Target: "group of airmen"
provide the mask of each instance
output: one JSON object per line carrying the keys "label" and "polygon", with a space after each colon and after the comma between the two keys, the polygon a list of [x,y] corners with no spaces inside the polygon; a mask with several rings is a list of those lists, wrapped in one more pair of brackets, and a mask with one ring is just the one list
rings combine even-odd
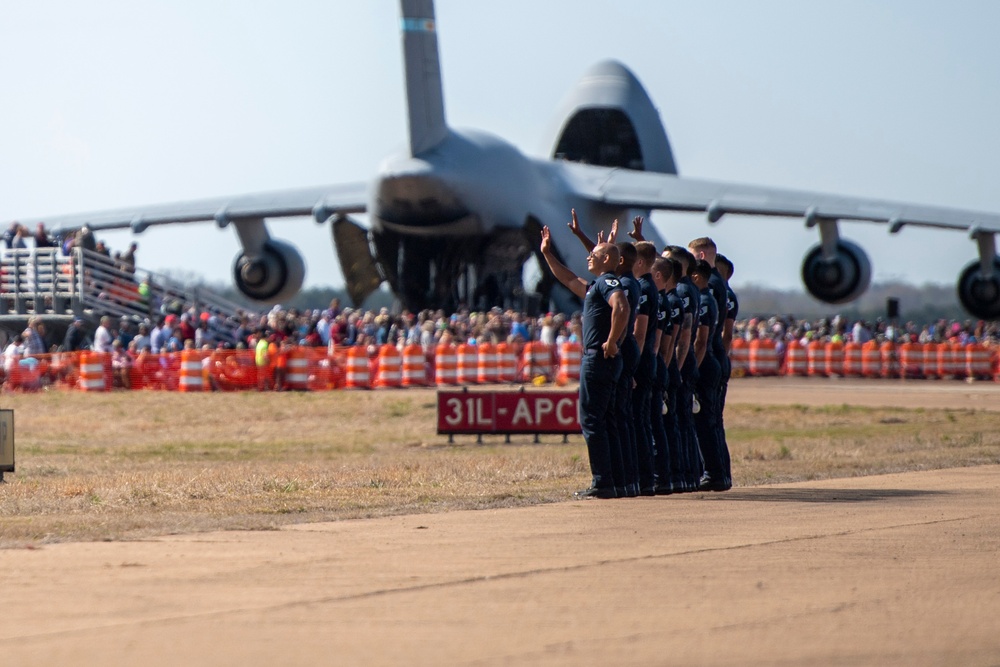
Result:
{"label": "group of airmen", "polygon": [[583,351],[580,386],[580,422],[588,450],[592,475],[591,486],[575,494],[579,497],[612,498],[670,494],[698,491],[726,491],[732,487],[731,467],[723,420],[726,392],[731,369],[728,355],[739,302],[727,283],[734,269],[709,237],[696,238],[686,247],[669,245],[662,251],[642,237],[642,217],[633,219],[632,242],[616,242],[617,220],[606,241],[601,232],[595,244],[581,229],[574,210],[569,227],[589,252],[588,268],[596,277],[592,282],[578,276],[555,255],[548,227],[543,229],[540,249],[555,277],[583,302]]}

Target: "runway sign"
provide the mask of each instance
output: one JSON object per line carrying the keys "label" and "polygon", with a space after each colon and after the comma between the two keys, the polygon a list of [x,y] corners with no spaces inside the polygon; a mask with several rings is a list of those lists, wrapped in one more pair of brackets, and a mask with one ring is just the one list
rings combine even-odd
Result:
{"label": "runway sign", "polygon": [[581,432],[578,416],[578,392],[550,391],[508,392],[470,391],[438,391],[438,434],[577,434]]}

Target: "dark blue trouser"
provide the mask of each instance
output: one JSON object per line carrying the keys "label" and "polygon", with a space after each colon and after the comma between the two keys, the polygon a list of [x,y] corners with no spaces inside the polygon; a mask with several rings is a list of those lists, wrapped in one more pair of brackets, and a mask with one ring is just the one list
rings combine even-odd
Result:
{"label": "dark blue trouser", "polygon": [[670,482],[670,466],[669,441],[666,426],[666,417],[662,413],[662,408],[666,398],[666,391],[668,380],[668,369],[661,356],[656,355],[656,372],[653,383],[649,404],[654,470],[655,477],[654,482],[656,486],[668,486]]}
{"label": "dark blue trouser", "polygon": [[727,479],[725,457],[722,444],[719,439],[719,407],[721,391],[721,366],[714,356],[706,354],[699,368],[699,380],[697,386],[697,394],[701,407],[700,411],[695,417],[695,423],[699,445],[704,462],[705,471],[714,481],[721,482]]}
{"label": "dark blue trouser", "polygon": [[682,382],[680,369],[672,362],[667,371],[667,384],[665,391],[667,414],[663,415],[662,422],[666,433],[667,451],[667,464],[657,466],[660,473],[670,475],[660,485],[668,485],[673,490],[677,491],[685,489],[686,479],[685,457],[684,455],[685,439],[682,435],[680,415],[680,404],[679,397],[682,392]]}
{"label": "dark blue trouser", "polygon": [[681,454],[684,488],[691,489],[697,488],[698,482],[704,470],[704,465],[695,424],[695,420],[692,410],[692,400],[699,378],[699,372],[694,355],[692,350],[680,371],[681,381],[677,394],[677,405],[678,423],[681,434]]}
{"label": "dark blue trouser", "polygon": [[635,386],[633,391],[632,404],[637,456],[637,476],[640,490],[653,490],[655,486],[655,477],[653,439],[650,404],[656,367],[656,356],[645,348],[639,359],[634,376]]}
{"label": "dark blue trouser", "polygon": [[[627,335],[621,347],[622,371],[618,381],[615,396],[615,413],[617,417],[618,432],[624,469],[623,485],[631,492],[638,493],[638,469],[636,440],[632,409],[633,379],[639,359],[638,346],[633,337]],[[615,482],[618,487],[617,478]]]}
{"label": "dark blue trouser", "polygon": [[724,470],[726,477],[726,482],[731,484],[732,479],[731,466],[731,461],[725,432],[724,419],[725,404],[729,381],[732,370],[731,360],[729,359],[728,355],[724,355],[721,360],[722,371],[718,421],[719,439],[721,446],[724,459]]}
{"label": "dark blue trouser", "polygon": [[615,388],[620,376],[622,364],[620,356],[610,359],[605,359],[601,350],[586,350],[582,358],[581,365],[580,398],[580,418],[581,428],[587,445],[592,475],[592,485],[596,488],[609,488],[615,486],[613,471],[616,454],[620,465],[620,454],[613,452],[609,429],[613,422],[614,398]]}

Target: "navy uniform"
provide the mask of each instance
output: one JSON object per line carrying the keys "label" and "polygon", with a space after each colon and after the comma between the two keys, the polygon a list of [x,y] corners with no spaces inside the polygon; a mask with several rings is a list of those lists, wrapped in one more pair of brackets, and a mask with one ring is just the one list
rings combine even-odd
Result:
{"label": "navy uniform", "polygon": [[613,293],[622,290],[621,283],[613,273],[604,273],[589,285],[584,301],[582,322],[583,350],[581,365],[580,396],[580,420],[583,434],[587,445],[593,479],[591,487],[609,497],[624,495],[624,489],[616,489],[615,468],[621,468],[620,452],[613,451],[611,434],[615,428],[614,401],[615,389],[621,375],[622,359],[620,354],[610,359],[605,357],[602,346],[607,340],[611,330],[612,312],[610,300]]}
{"label": "navy uniform", "polygon": [[708,327],[709,333],[704,356],[700,365],[697,387],[700,410],[695,416],[695,425],[699,444],[704,463],[705,476],[701,481],[701,487],[711,484],[713,489],[724,484],[726,478],[725,465],[725,458],[722,453],[718,427],[721,378],[721,366],[716,356],[715,346],[711,343],[719,328],[718,307],[710,286],[706,285],[705,289],[701,292],[701,302],[698,326]]}
{"label": "navy uniform", "polygon": [[[615,409],[618,438],[620,442],[621,456],[623,467],[621,484],[625,485],[628,495],[635,496],[639,494],[636,438],[632,411],[633,377],[639,362],[639,350],[634,334],[634,326],[640,294],[640,285],[630,270],[622,273],[619,278],[627,299],[630,310],[629,317],[623,339],[619,347],[622,360],[622,371],[615,391]],[[614,484],[619,485],[617,477]]]}
{"label": "navy uniform", "polygon": [[677,359],[679,374],[679,382],[676,392],[676,416],[680,433],[678,454],[679,466],[676,474],[680,477],[674,491],[696,491],[704,469],[692,409],[692,400],[698,380],[699,373],[694,347],[695,336],[699,317],[701,297],[699,291],[687,275],[678,282],[676,293],[683,307],[682,318],[689,315],[692,320],[691,342],[687,356],[683,359]]}
{"label": "navy uniform", "polygon": [[657,327],[657,315],[659,300],[659,295],[650,272],[638,278],[640,290],[637,315],[647,315],[647,321],[644,342],[634,375],[635,385],[633,392],[632,403],[637,455],[638,478],[640,493],[644,495],[654,495],[656,483],[654,462],[653,433],[651,414],[651,400],[656,372],[657,349],[655,350]]}
{"label": "navy uniform", "polygon": [[[654,425],[655,459],[658,493],[670,493],[681,490],[680,433],[677,417],[677,392],[680,385],[680,373],[677,363],[677,356],[674,352],[668,365],[659,353],[657,357],[659,395],[654,397],[652,404],[652,417]],[[659,328],[663,337],[672,337],[671,345],[675,348],[677,337],[683,324],[683,305],[675,289],[660,293]],[[666,414],[662,411],[666,406]]]}
{"label": "navy uniform", "polygon": [[[727,351],[724,350],[724,363],[722,371],[722,380],[720,396],[719,431],[725,459],[728,485],[732,485],[731,462],[724,427],[724,411],[729,382],[732,370],[731,360]],[[725,321],[732,321],[734,325],[739,311],[739,302],[734,292],[727,282],[726,286],[727,302],[727,314],[720,328],[724,329]]]}
{"label": "navy uniform", "polygon": [[716,438],[722,463],[723,480],[727,486],[731,486],[730,458],[726,442],[722,415],[723,395],[723,384],[728,381],[731,370],[728,356],[723,339],[724,323],[728,316],[728,283],[714,266],[709,279],[708,288],[716,304],[718,313],[716,328],[710,340],[711,350],[716,361],[720,367],[720,371],[714,397],[716,402],[717,412],[715,427],[717,434]]}

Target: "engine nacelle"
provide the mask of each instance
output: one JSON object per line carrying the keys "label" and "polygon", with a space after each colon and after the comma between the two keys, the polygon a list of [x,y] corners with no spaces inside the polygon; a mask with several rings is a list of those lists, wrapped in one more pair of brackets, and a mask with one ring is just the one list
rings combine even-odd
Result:
{"label": "engine nacelle", "polygon": [[242,253],[238,254],[234,262],[233,271],[235,285],[243,295],[255,301],[268,304],[280,303],[293,297],[301,288],[305,272],[304,262],[299,252],[292,245],[269,238],[258,256],[251,258]]}
{"label": "engine nacelle", "polygon": [[990,277],[982,277],[982,263],[978,260],[967,265],[960,275],[957,287],[958,297],[963,307],[974,317],[985,320],[995,320],[1000,319],[1000,257],[994,257],[992,271]]}
{"label": "engine nacelle", "polygon": [[845,303],[857,298],[867,290],[871,277],[871,265],[866,253],[859,246],[849,241],[837,240],[835,256],[829,258],[824,256],[822,245],[815,245],[805,256],[802,266],[802,280],[809,293],[819,300],[833,304]]}

